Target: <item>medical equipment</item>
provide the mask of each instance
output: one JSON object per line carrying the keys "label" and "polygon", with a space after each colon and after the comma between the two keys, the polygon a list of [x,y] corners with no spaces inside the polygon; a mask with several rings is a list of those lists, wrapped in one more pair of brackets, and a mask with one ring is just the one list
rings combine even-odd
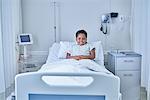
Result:
{"label": "medical equipment", "polygon": [[132,51],[123,51],[121,52],[109,52],[108,55],[108,65],[107,69],[108,69],[114,73],[116,75],[120,77],[121,83],[121,87],[122,99],[125,100],[140,100],[140,79],[141,81],[140,75],[141,71],[140,73],[141,67],[141,57],[142,57],[141,55],[136,53]]}
{"label": "medical equipment", "polygon": [[20,34],[18,35],[19,45],[24,45],[33,44],[33,42],[32,35],[28,33],[24,33],[26,34]]}
{"label": "medical equipment", "polygon": [[109,23],[110,21],[110,14],[108,13],[109,14],[105,14],[101,16],[101,22],[104,23]]}
{"label": "medical equipment", "polygon": [[107,13],[102,15],[101,18],[101,28],[100,29],[104,34],[108,34],[108,29],[109,31],[108,26],[109,22],[110,23],[112,18],[114,18],[118,17],[118,13],[116,12],[110,12],[112,13]]}
{"label": "medical equipment", "polygon": [[111,18],[109,13],[105,14],[104,13],[101,17],[101,26],[100,30],[105,34],[107,34],[108,30],[107,28],[107,24],[110,23],[110,19],[111,21],[110,17]]}
{"label": "medical equipment", "polygon": [[115,18],[118,17],[118,13],[116,12],[111,12],[110,14],[111,18]]}
{"label": "medical equipment", "polygon": [[[26,73],[19,75],[17,75],[15,83],[15,88],[16,100],[49,100],[50,98],[53,100],[61,100],[60,97],[61,96],[66,96],[65,98],[68,100],[69,96],[75,96],[69,99],[70,100],[79,100],[79,99],[74,99],[74,97],[81,96],[80,99],[82,96],[89,97],[87,96],[91,96],[94,98],[88,100],[94,100],[95,96],[97,96],[104,99],[98,99],[101,100],[120,100],[120,87],[119,89],[120,82],[118,77],[101,73],[98,74],[94,73],[54,73],[42,72],[40,73],[34,72],[30,73]],[[76,77],[86,78],[87,77],[92,78],[93,80],[89,85],[85,86],[73,84],[71,86],[55,85],[49,85],[45,83],[42,79],[43,76],[66,77],[71,77],[76,79]],[[56,95],[55,99],[52,98]],[[86,100],[88,99],[82,99],[82,100]]]}
{"label": "medical equipment", "polygon": [[[41,69],[37,72],[24,73],[16,76],[15,81],[15,90],[16,100],[50,100],[48,99],[56,100],[60,100],[61,98],[67,100],[95,100],[99,99],[100,100],[121,100],[120,97],[120,79],[116,76],[115,76],[107,70],[104,66],[105,65],[100,65],[95,62],[91,60],[87,60],[87,59],[79,61],[71,59],[52,59],[48,57],[49,58],[46,64],[43,65]],[[95,71],[90,71],[93,70]]]}
{"label": "medical equipment", "polygon": [[32,34],[26,33],[22,34],[19,34],[18,37],[19,45],[23,45],[24,47],[24,58],[27,58],[28,54],[27,56],[27,45],[29,45],[33,44]]}

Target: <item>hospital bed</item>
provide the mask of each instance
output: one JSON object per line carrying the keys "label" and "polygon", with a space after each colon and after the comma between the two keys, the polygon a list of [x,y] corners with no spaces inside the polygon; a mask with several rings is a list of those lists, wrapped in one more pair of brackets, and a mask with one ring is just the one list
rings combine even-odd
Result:
{"label": "hospital bed", "polygon": [[[116,76],[115,76],[107,70],[106,69],[103,65],[98,64],[93,61],[89,60],[85,60],[77,61],[72,59],[60,60],[54,57],[56,55],[51,55],[50,52],[46,64],[44,64],[40,70],[36,72],[25,73],[16,75],[15,80],[15,92],[16,100],[121,100],[120,87],[120,79]],[[60,44],[54,44],[50,49],[52,54],[57,54],[58,47],[55,46]],[[53,47],[54,45],[55,49]]]}

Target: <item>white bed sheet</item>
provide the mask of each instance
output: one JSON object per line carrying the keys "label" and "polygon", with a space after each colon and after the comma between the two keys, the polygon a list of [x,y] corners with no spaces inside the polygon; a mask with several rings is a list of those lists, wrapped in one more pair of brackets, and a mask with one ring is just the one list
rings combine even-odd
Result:
{"label": "white bed sheet", "polygon": [[[105,67],[105,66],[100,65],[95,62],[92,60],[87,59],[81,60],[77,61],[79,60],[69,59],[62,59],[64,60],[52,61],[54,62],[44,64],[38,72],[44,72],[61,73],[96,73],[107,74],[112,75],[112,73],[108,71]],[[53,86],[86,86],[92,83],[93,79],[92,77],[78,77],[62,76],[43,76],[42,79],[46,84]]]}

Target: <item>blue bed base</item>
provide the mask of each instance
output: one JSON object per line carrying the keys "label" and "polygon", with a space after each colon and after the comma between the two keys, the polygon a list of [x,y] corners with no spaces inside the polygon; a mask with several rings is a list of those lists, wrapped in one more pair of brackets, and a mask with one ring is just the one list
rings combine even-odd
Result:
{"label": "blue bed base", "polygon": [[42,94],[29,94],[29,100],[105,100],[105,96],[91,95],[56,95]]}

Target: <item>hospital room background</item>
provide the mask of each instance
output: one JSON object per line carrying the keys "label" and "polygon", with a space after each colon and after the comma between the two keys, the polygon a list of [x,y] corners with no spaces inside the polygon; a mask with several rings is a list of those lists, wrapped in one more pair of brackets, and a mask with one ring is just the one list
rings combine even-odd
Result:
{"label": "hospital room background", "polygon": [[[102,42],[105,60],[104,60],[106,67],[108,63],[108,52],[132,51],[142,55],[141,65],[140,76],[141,95],[145,96],[140,100],[147,100],[145,99],[150,100],[150,62],[149,64],[150,58],[150,33],[150,1],[148,0],[0,0],[0,100],[3,100],[10,96],[14,91],[15,77],[18,73],[28,72],[37,70],[41,65],[45,63],[48,55],[49,48],[54,42],[67,41],[75,41],[75,34],[77,30],[83,29],[87,31],[88,35],[88,42],[100,41]],[[26,46],[27,59],[22,59],[24,55],[24,45],[19,45],[18,40],[18,34],[24,34],[27,33],[32,34],[33,44],[27,45]],[[103,34],[103,33],[100,29],[102,25],[102,15],[106,15],[108,14],[118,14],[115,17],[109,16],[109,22],[105,23],[107,27],[107,34]],[[27,69],[22,69],[22,66],[32,67]]]}

